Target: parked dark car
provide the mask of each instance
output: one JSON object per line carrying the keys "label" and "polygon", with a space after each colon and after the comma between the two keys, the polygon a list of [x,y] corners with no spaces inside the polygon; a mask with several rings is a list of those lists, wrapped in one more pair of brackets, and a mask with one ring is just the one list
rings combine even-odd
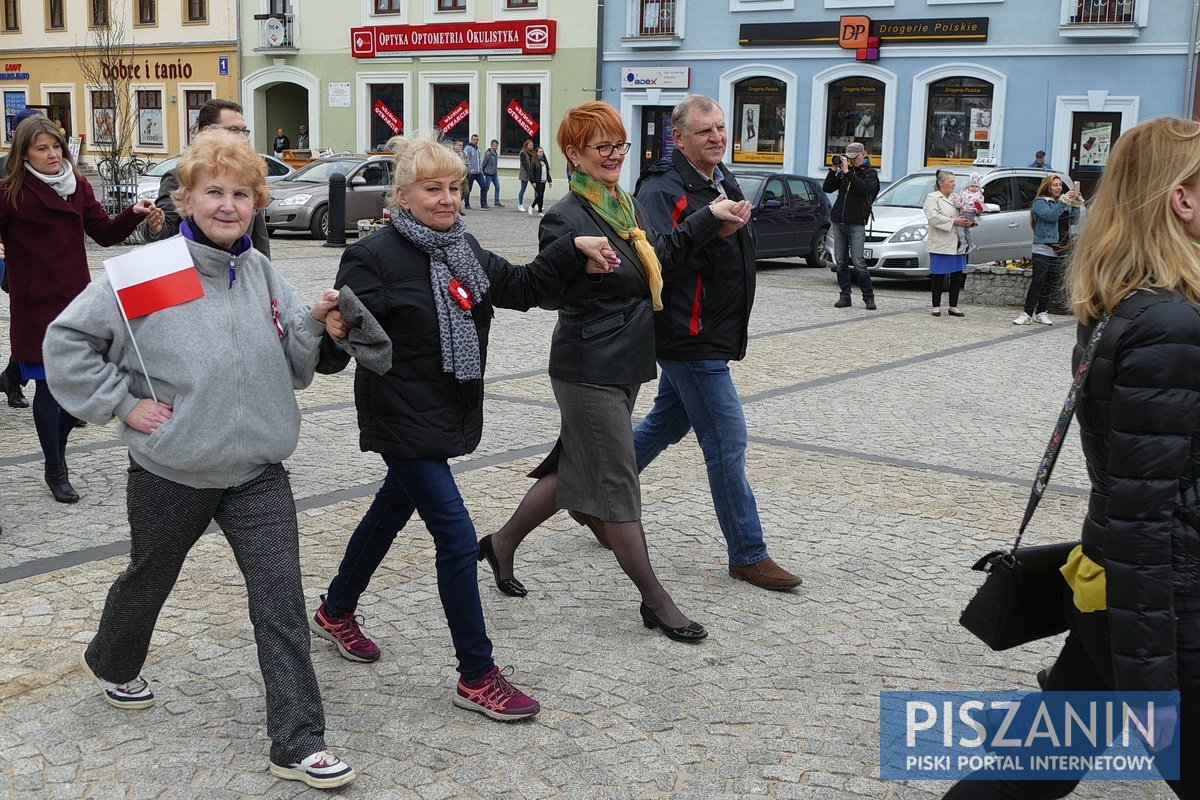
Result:
{"label": "parked dark car", "polygon": [[753,205],[752,222],[757,240],[757,258],[804,257],[812,267],[828,266],[828,249],[826,244],[830,223],[831,203],[818,182],[805,176],[761,170],[737,170],[735,174],[745,196]]}

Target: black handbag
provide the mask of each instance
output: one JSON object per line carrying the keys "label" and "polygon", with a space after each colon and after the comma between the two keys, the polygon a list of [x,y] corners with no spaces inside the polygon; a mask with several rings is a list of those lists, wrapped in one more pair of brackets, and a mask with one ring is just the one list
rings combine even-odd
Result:
{"label": "black handbag", "polygon": [[960,615],[960,623],[991,649],[999,651],[1061,633],[1068,628],[1065,603],[1068,586],[1060,571],[1078,541],[1048,545],[1022,547],[1021,542],[1027,527],[1045,490],[1074,412],[1078,393],[1085,384],[1100,337],[1111,316],[1106,314],[1094,330],[1075,376],[1055,429],[1038,469],[1020,528],[1011,549],[992,551],[978,560],[971,569],[986,573],[987,578]]}

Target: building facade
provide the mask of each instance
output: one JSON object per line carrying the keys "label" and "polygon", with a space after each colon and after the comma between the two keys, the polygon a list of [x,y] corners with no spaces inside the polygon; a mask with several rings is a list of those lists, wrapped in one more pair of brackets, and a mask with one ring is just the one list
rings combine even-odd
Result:
{"label": "building facade", "polygon": [[891,181],[923,166],[969,164],[980,158],[998,165],[1028,165],[1037,150],[1046,150],[1048,163],[1090,186],[1102,172],[1112,141],[1136,122],[1161,115],[1185,115],[1194,85],[1188,80],[1192,0],[720,0],[634,0],[606,6],[602,81],[606,98],[622,109],[638,157],[626,160],[625,185],[632,185],[639,170],[671,148],[662,135],[672,105],[691,91],[718,98],[727,114],[730,134],[726,162],[817,176],[824,174],[830,156],[852,141],[863,142],[883,181]]}
{"label": "building facade", "polygon": [[79,139],[83,161],[106,154],[114,137],[127,141],[133,153],[152,158],[178,153],[190,138],[188,132],[200,106],[212,97],[238,97],[238,57],[235,1],[229,0],[3,0],[0,16],[0,91],[4,104],[3,147],[11,145],[13,117],[25,106],[39,107],[71,136]]}
{"label": "building facade", "polygon": [[259,149],[267,148],[280,127],[295,146],[300,124],[307,125],[310,147],[359,152],[380,148],[396,132],[439,129],[456,140],[478,133],[483,149],[492,138],[500,141],[502,183],[507,197],[518,166],[518,152],[526,138],[545,148],[557,175],[564,173],[553,147],[558,121],[568,107],[595,97],[599,17],[594,6],[581,14],[581,5],[564,0],[304,0],[245,0],[242,5],[243,57],[242,99]]}

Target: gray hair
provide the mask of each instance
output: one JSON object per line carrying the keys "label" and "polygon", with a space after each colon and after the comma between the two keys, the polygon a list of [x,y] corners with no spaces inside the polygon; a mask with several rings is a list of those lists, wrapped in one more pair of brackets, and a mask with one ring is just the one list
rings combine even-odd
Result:
{"label": "gray hair", "polygon": [[705,95],[697,94],[692,94],[687,96],[674,107],[671,116],[671,122],[672,128],[687,132],[689,118],[692,110],[707,111],[720,108],[718,103]]}

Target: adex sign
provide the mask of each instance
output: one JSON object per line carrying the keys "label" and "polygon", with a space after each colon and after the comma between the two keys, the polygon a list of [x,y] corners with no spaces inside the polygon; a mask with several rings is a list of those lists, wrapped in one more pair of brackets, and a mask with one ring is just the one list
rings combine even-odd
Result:
{"label": "adex sign", "polygon": [[556,20],[529,20],[525,21],[452,23],[419,25],[370,26],[351,28],[351,55],[356,58],[380,58],[427,53],[450,54],[454,53],[546,55],[555,53],[556,35]]}
{"label": "adex sign", "polygon": [[621,70],[623,89],[649,88],[666,89],[685,89],[690,87],[690,68],[684,67],[626,67]]}

